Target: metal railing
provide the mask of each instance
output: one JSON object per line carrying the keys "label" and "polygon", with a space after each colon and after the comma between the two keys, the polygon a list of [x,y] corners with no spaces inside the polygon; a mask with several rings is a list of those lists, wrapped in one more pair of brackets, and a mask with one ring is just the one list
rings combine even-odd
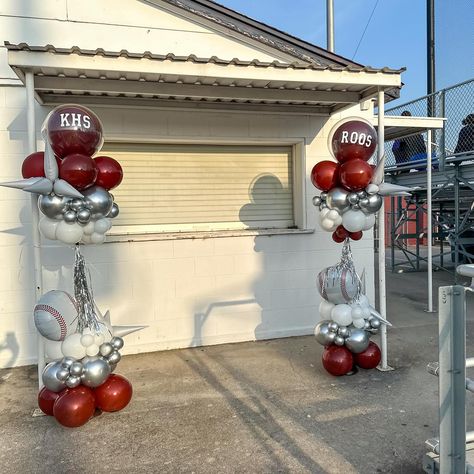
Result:
{"label": "metal railing", "polygon": [[[467,158],[474,159],[474,150],[466,150],[462,145],[458,147],[460,130],[466,125],[462,124],[470,114],[474,114],[474,78],[463,82],[398,106],[385,111],[385,115],[400,116],[404,112],[408,112],[413,116],[419,116],[442,117],[447,119],[443,129],[434,131],[432,135],[432,148],[434,161],[438,161],[441,168],[445,162],[462,161]],[[398,163],[393,152],[394,142],[385,142],[386,168],[407,168],[420,169],[422,164],[427,161],[425,156],[415,156],[406,163]],[[426,145],[426,132],[423,136]]]}
{"label": "metal railing", "polygon": [[[439,438],[428,439],[425,443],[430,452],[425,455],[423,466],[425,472],[432,474],[474,473],[474,466],[466,462],[466,451],[473,449],[474,431],[466,432],[466,391],[474,392],[474,380],[466,378],[466,368],[474,367],[474,358],[466,359],[466,291],[474,291],[473,287],[466,287],[459,285],[439,287],[439,362],[428,364],[427,371],[439,378]],[[457,272],[461,275],[474,278],[474,265],[462,265],[457,268]]]}

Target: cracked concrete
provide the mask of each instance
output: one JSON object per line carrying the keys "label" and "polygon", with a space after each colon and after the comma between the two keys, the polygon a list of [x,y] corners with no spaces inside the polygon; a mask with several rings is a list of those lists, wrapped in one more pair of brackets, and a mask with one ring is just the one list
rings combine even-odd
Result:
{"label": "cracked concrete", "polygon": [[[389,363],[396,369],[392,372],[360,371],[354,376],[335,378],[325,372],[320,363],[322,349],[311,336],[145,354],[125,357],[117,369],[134,384],[134,397],[129,407],[119,413],[101,415],[79,429],[64,429],[49,417],[31,417],[36,404],[36,367],[31,366],[0,371],[0,464],[3,473],[100,473],[105,472],[150,473],[271,473],[280,472],[303,473],[421,473],[425,439],[435,435],[437,428],[437,381],[425,371],[426,363],[437,359],[437,315],[425,313],[426,274],[392,274],[388,273],[388,314],[394,326],[389,332]],[[451,275],[436,272],[435,285],[451,283]],[[472,317],[469,317],[468,337],[473,335]]]}

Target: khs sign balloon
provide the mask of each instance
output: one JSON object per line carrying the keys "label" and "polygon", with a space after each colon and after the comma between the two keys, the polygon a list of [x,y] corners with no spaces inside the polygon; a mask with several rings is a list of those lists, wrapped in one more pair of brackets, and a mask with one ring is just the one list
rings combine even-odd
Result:
{"label": "khs sign balloon", "polygon": [[56,156],[63,158],[72,154],[78,154],[90,156],[94,155],[101,147],[103,143],[102,126],[99,119],[92,111],[78,105],[63,105],[53,110],[45,120],[45,126],[51,146]]}
{"label": "khs sign balloon", "polygon": [[332,136],[330,146],[335,157],[341,164],[352,159],[359,159],[368,161],[375,151],[377,143],[377,135],[375,130],[370,124],[360,120],[352,120],[344,123],[336,128]]}

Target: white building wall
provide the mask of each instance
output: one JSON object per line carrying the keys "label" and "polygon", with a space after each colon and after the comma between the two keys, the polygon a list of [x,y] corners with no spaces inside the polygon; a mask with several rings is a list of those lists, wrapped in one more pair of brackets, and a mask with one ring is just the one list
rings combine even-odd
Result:
{"label": "white building wall", "polygon": [[[320,230],[317,224],[317,213],[310,200],[317,193],[308,178],[316,161],[329,158],[326,135],[341,116],[334,116],[328,123],[324,117],[248,113],[148,110],[96,107],[95,111],[104,123],[105,137],[127,136],[135,140],[168,140],[187,142],[198,139],[211,143],[267,141],[277,143],[281,140],[304,141],[306,179],[304,195],[307,217],[307,228],[316,229],[312,234],[207,238],[205,233],[193,239],[109,243],[84,248],[84,254],[91,267],[94,293],[101,310],[110,309],[113,324],[145,324],[149,328],[126,337],[125,353],[134,353],[206,344],[224,343],[311,333],[318,319],[319,296],[315,284],[315,276],[323,267],[336,263],[340,256],[341,247],[332,242],[330,234]],[[29,194],[0,187],[0,367],[34,363],[36,359],[36,334],[33,322],[34,289]],[[0,95],[0,181],[19,179],[22,162],[27,153],[25,91],[23,87],[1,86]],[[36,35],[14,36],[14,24],[23,25],[24,18],[7,20],[9,31],[2,39],[13,42],[26,41],[32,44],[78,45],[82,47],[105,47],[115,50],[125,47],[132,51],[162,52],[155,44],[137,43],[130,47],[122,34],[112,43],[109,26],[97,25],[95,43],[86,45],[76,37],[62,40],[53,33],[40,39]],[[45,292],[57,288],[72,292],[72,275],[73,249],[62,245],[46,244],[42,251]],[[371,232],[366,232],[364,239],[353,244],[357,269],[367,269],[369,296],[373,300],[373,256]],[[65,1],[42,1],[37,15],[57,15]],[[36,110],[38,128],[49,109],[37,105]],[[0,70],[8,70],[4,55]],[[197,42],[189,54],[202,44]],[[38,148],[43,147],[38,133]],[[213,53],[223,57],[236,55]],[[140,20],[132,15],[130,22]],[[10,7],[20,4],[12,1]]]}

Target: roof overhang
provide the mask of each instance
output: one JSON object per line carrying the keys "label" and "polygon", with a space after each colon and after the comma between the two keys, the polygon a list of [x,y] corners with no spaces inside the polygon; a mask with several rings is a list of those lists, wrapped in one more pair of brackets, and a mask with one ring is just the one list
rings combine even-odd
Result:
{"label": "roof overhang", "polygon": [[[426,132],[426,130],[442,129],[444,126],[445,118],[433,117],[399,116],[384,115],[384,131],[385,141],[389,141],[417,134]],[[373,125],[377,127],[378,123],[378,118],[376,115],[373,120]]]}
{"label": "roof overhang", "polygon": [[375,97],[378,91],[401,87],[401,70],[381,69],[347,66],[324,66],[313,64],[251,61],[225,60],[214,57],[208,58],[199,58],[193,55],[181,57],[172,54],[160,55],[149,53],[109,52],[102,50],[83,50],[79,48],[62,49],[51,46],[40,47],[7,44],[9,64],[24,83],[27,70],[34,74],[35,95],[40,103],[50,105],[73,101],[77,103],[114,105],[220,108],[225,108],[329,114]]}

